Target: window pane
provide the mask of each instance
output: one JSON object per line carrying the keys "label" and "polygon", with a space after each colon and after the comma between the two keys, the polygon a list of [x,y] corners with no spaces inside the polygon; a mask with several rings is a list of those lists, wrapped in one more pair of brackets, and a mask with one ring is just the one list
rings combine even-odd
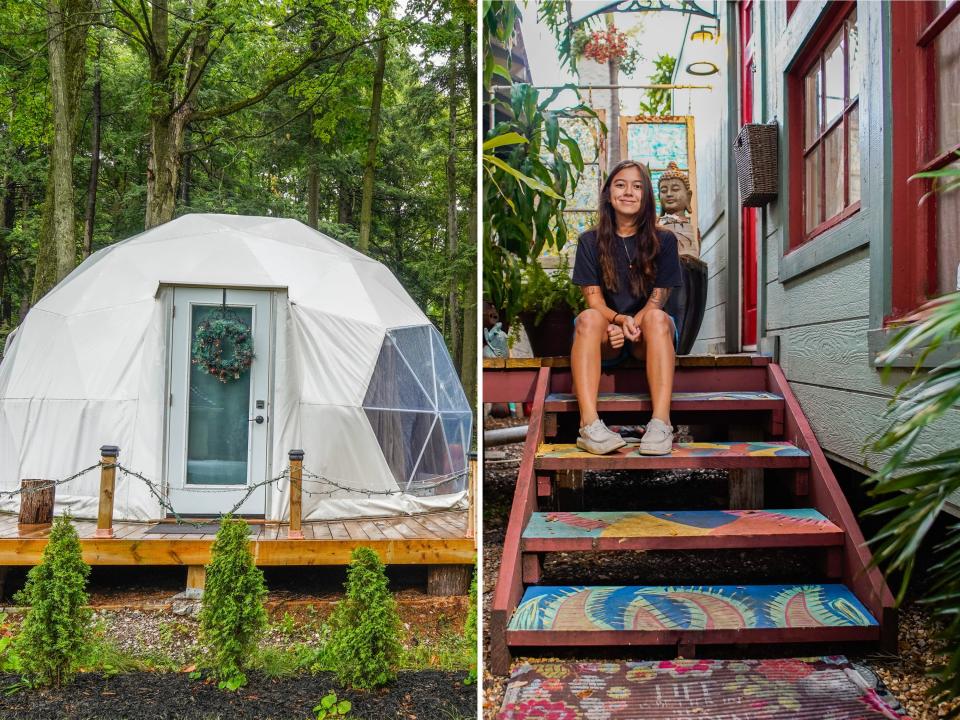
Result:
{"label": "window pane", "polygon": [[848,31],[848,63],[847,63],[849,78],[849,98],[852,99],[858,96],[860,87],[861,77],[861,62],[862,62],[857,23],[857,14],[855,9],[847,21]]}
{"label": "window pane", "polygon": [[844,182],[843,151],[843,127],[842,123],[830,131],[824,140],[823,149],[825,168],[825,218],[830,218],[840,213],[844,207],[844,197],[843,192]]}
{"label": "window pane", "polygon": [[[938,293],[944,293],[959,289],[960,259],[960,190],[954,190],[937,196],[937,261]],[[955,162],[951,167],[960,172],[960,162]]]}
{"label": "window pane", "polygon": [[804,221],[805,231],[809,232],[820,223],[820,171],[819,160],[821,147],[819,146],[810,153],[805,160],[804,177]]}
{"label": "window pane", "polygon": [[826,97],[824,125],[828,125],[841,114],[845,105],[844,100],[844,63],[842,43],[842,29],[832,38],[825,51],[825,68],[824,90]]}
{"label": "window pane", "polygon": [[805,92],[804,102],[805,106],[805,148],[810,146],[820,133],[820,110],[821,106],[819,94],[820,82],[819,63],[807,75],[804,82]]}
{"label": "window pane", "polygon": [[856,105],[848,116],[848,142],[849,172],[848,180],[849,184],[849,204],[853,204],[861,199],[861,190],[860,154],[859,137],[859,105]]}
{"label": "window pane", "polygon": [[935,46],[937,73],[937,94],[938,154],[947,151],[960,144],[960,19],[954,19],[950,24],[936,39]]}

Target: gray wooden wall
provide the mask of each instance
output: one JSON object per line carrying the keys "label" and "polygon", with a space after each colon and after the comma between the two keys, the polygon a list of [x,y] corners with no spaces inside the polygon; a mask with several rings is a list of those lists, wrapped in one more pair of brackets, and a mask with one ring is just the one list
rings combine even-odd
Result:
{"label": "gray wooden wall", "polygon": [[[883,3],[861,1],[858,5],[858,24],[864,56],[863,82],[860,93],[862,201],[861,212],[787,256],[786,195],[798,169],[781,167],[781,198],[761,211],[758,227],[758,311],[762,348],[771,349],[779,342],[779,360],[826,453],[833,459],[866,473],[878,467],[885,458],[864,450],[871,436],[886,427],[883,416],[897,382],[905,378],[904,371],[895,372],[886,380],[874,366],[867,333],[880,326],[889,307],[890,263],[890,188],[889,85],[889,8]],[[696,117],[698,171],[703,258],[709,265],[710,286],[705,317],[694,352],[739,351],[739,262],[737,190],[731,179],[734,124],[729,120],[737,111],[736,5],[721,2],[721,30],[727,55],[719,76],[710,77],[717,88],[710,96],[677,93],[678,112],[689,102]],[[783,166],[790,132],[799,131],[785,126],[784,73],[812,31],[826,4],[822,2],[800,2],[788,25],[784,3],[756,3],[755,26],[759,28],[754,121],[778,121]],[[917,457],[960,446],[960,411],[958,407],[928,432],[916,450]],[[696,58],[698,47],[688,42],[678,64],[681,69]],[[674,82],[684,83],[695,80],[681,71]],[[960,493],[952,499],[960,508]]]}

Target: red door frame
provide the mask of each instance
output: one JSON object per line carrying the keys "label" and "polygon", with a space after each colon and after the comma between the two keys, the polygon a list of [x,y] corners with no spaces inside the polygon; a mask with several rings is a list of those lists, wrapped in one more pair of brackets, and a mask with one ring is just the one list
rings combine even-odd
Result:
{"label": "red door frame", "polygon": [[[757,344],[757,208],[743,208],[741,216],[741,313],[741,349]],[[742,125],[753,121],[753,78],[755,67],[755,58],[753,38],[756,32],[753,21],[753,12],[754,0],[742,0],[739,4],[740,60],[740,120]]]}

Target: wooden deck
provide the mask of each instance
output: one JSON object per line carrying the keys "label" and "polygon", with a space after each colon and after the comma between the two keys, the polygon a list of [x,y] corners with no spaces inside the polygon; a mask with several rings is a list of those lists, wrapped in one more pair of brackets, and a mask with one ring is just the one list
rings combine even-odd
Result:
{"label": "wooden deck", "polygon": [[[446,565],[473,564],[476,553],[476,538],[467,537],[467,511],[445,511],[409,516],[381,518],[362,518],[334,521],[306,522],[302,524],[303,539],[289,539],[287,524],[268,523],[256,525],[250,537],[256,564],[263,566],[299,565],[343,565],[349,563],[352,551],[361,545],[374,549],[386,564],[413,564]],[[170,529],[163,533],[147,532],[156,522],[113,522],[114,538],[95,538],[96,520],[74,520],[79,535],[84,559],[90,565],[166,565],[201,566],[208,563],[214,534],[187,534],[175,523],[163,523]],[[39,564],[50,528],[30,530],[18,526],[16,514],[0,513],[0,566],[30,566]]]}

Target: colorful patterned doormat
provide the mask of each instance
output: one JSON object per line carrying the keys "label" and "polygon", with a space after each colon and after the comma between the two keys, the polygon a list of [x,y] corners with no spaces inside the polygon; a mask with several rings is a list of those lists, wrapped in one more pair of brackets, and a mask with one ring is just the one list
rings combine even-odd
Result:
{"label": "colorful patterned doormat", "polygon": [[632,662],[544,663],[520,665],[512,674],[498,720],[873,720],[909,720],[893,696],[864,677],[844,656],[817,658],[750,660],[675,660]]}

